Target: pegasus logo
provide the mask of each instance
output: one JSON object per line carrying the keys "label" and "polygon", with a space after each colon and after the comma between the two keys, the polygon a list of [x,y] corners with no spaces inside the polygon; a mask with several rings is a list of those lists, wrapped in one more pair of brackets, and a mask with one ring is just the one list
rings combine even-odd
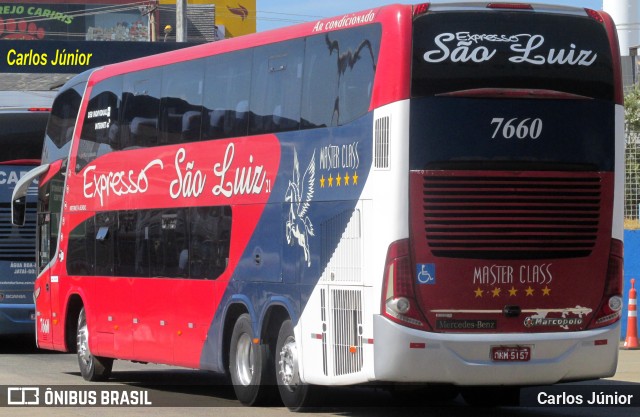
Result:
{"label": "pegasus logo", "polygon": [[238,7],[234,8],[227,6],[227,8],[229,12],[235,15],[240,16],[242,21],[243,21],[248,17],[249,13],[248,9],[242,5],[238,5]]}
{"label": "pegasus logo", "polygon": [[292,179],[289,183],[285,196],[285,201],[290,203],[290,208],[287,222],[286,223],[286,233],[287,243],[291,246],[296,242],[304,251],[304,257],[308,267],[311,265],[311,261],[309,247],[309,236],[315,236],[312,222],[309,218],[307,213],[310,206],[309,201],[313,199],[315,176],[315,150],[312,156],[311,160],[302,178],[300,176],[299,162],[296,151],[294,147],[294,163]]}

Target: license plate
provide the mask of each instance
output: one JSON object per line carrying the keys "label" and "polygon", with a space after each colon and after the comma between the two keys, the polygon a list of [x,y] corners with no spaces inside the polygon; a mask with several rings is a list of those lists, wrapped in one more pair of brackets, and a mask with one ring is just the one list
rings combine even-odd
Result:
{"label": "license plate", "polygon": [[497,362],[525,362],[530,361],[531,357],[531,346],[495,346],[491,348],[491,355],[492,361]]}

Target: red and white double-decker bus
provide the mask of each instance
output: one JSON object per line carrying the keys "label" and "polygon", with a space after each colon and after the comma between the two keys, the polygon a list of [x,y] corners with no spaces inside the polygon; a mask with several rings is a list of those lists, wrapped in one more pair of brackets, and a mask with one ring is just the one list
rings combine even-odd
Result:
{"label": "red and white double-decker bus", "polygon": [[305,405],[316,385],[348,385],[368,382],[426,384],[465,387],[468,400],[474,398],[472,387],[498,386],[515,393],[519,386],[612,376],[616,370],[622,288],[623,110],[618,48],[613,21],[600,11],[544,5],[478,4],[395,5],[97,68],[70,81],[54,103],[54,112],[67,115],[44,145],[42,166],[30,176],[39,178],[37,281],[35,285],[38,346],[77,353],[82,374],[87,381],[108,378],[114,359],[156,362],[229,373],[239,399],[246,404],[259,404],[276,384],[284,404],[292,409]]}

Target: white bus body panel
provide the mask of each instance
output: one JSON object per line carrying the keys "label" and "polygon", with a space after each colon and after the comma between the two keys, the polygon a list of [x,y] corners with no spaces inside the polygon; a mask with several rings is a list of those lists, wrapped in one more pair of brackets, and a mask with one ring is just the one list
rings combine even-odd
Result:
{"label": "white bus body panel", "polygon": [[[430,333],[412,329],[396,324],[377,314],[374,318],[374,329],[375,339],[381,342],[374,345],[375,355],[375,379],[381,381],[447,383],[462,385],[524,385],[551,384],[563,381],[582,380],[613,376],[616,370],[620,335],[620,323],[604,328],[579,332],[518,334],[452,334]],[[490,356],[491,346],[523,346],[531,346],[531,360],[527,362],[493,362]]]}
{"label": "white bus body panel", "polygon": [[[409,237],[408,163],[409,101],[405,100],[378,108],[374,112],[371,143],[374,160],[361,196],[338,245],[305,307],[295,331],[297,340],[301,340],[299,353],[301,379],[307,383],[327,385],[346,385],[366,382],[374,378],[373,337],[373,317],[380,312],[382,280],[387,251],[391,242]],[[361,315],[361,322],[354,323],[346,317],[354,311]],[[345,344],[357,333],[358,343],[351,346]],[[380,146],[381,135],[387,146]]]}

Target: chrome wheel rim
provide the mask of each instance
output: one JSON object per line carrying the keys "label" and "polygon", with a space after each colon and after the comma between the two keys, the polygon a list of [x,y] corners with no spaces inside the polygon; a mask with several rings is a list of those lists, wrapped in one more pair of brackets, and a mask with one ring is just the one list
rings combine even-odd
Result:
{"label": "chrome wheel rim", "polygon": [[248,334],[244,333],[239,337],[236,347],[236,371],[239,381],[243,385],[250,385],[253,378],[255,363],[255,359],[253,353],[251,337]]}
{"label": "chrome wheel rim", "polygon": [[279,373],[282,384],[291,392],[293,392],[300,381],[299,379],[297,349],[295,339],[293,336],[288,336],[279,353],[280,358],[279,363]]}
{"label": "chrome wheel rim", "polygon": [[77,340],[77,350],[78,356],[85,366],[90,366],[92,362],[92,356],[90,352],[88,342],[89,338],[88,329],[86,323],[80,328],[78,329]]}

